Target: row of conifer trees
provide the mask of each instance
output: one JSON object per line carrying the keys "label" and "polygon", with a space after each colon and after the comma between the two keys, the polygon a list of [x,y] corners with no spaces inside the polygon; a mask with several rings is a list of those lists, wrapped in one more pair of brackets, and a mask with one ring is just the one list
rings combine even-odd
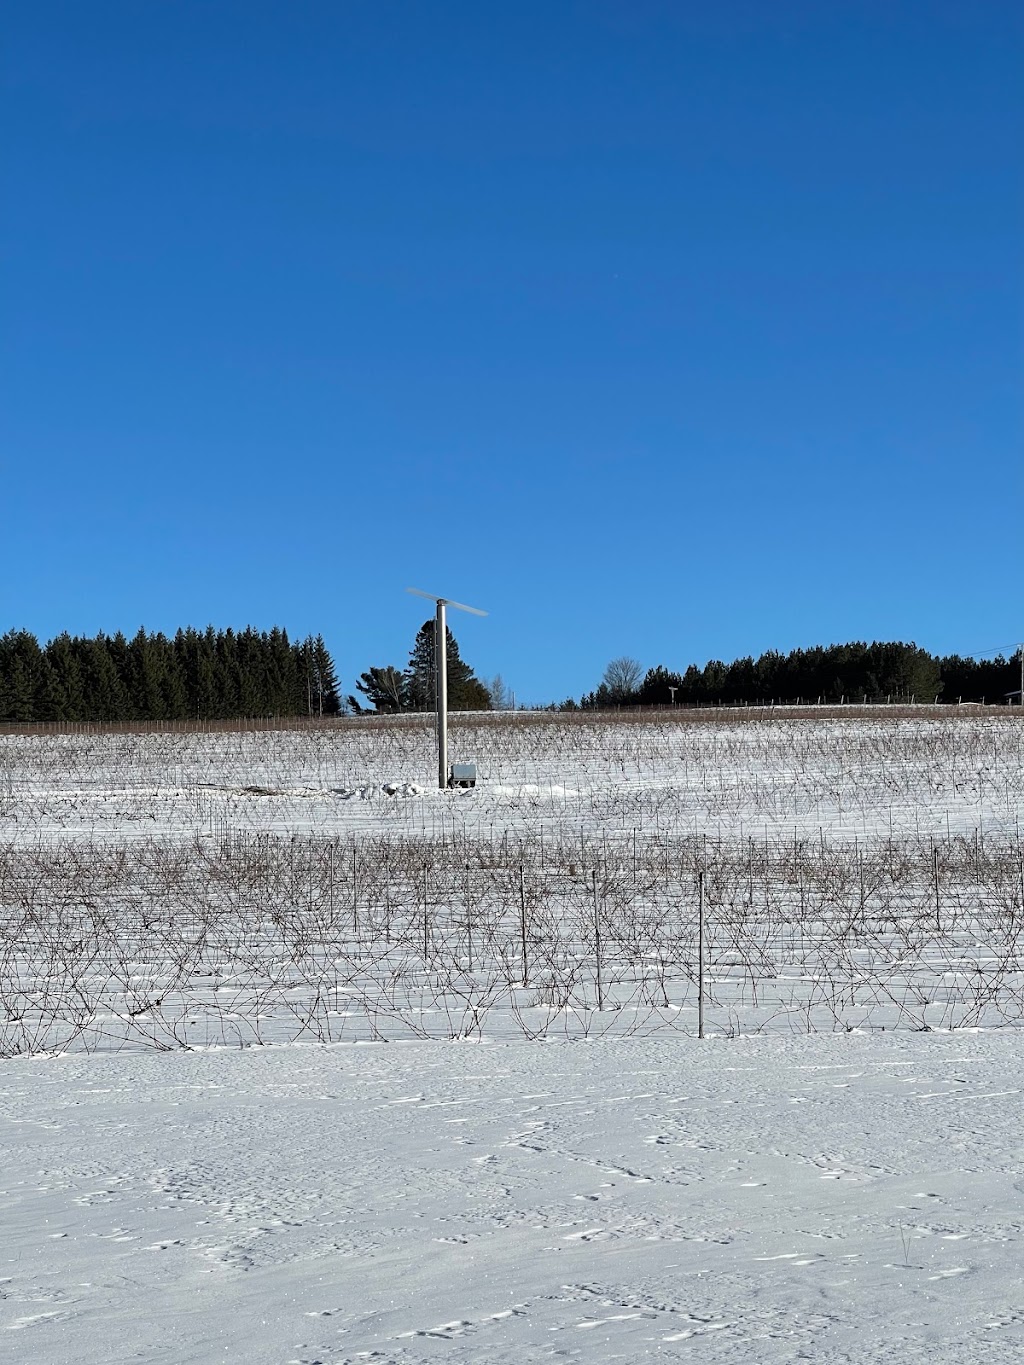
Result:
{"label": "row of conifer trees", "polygon": [[1020,655],[979,658],[934,655],[912,643],[898,642],[856,642],[762,654],[759,658],[743,657],[728,663],[713,659],[702,667],[692,664],[682,673],[660,666],[646,671],[629,659],[614,660],[598,688],[584,697],[580,704],[584,709],[620,706],[759,704],[773,700],[781,702],[915,702],[919,703],[968,701],[1001,704],[1011,697],[1019,697],[1021,670]]}
{"label": "row of conifer trees", "polygon": [[[42,647],[32,633],[20,629],[0,636],[0,721],[142,721],[231,719],[264,716],[335,715],[344,709],[333,661],[320,635],[292,643],[285,630],[216,630],[179,629],[173,638],[141,629],[130,641],[122,634],[75,637],[63,633]],[[569,699],[561,709],[625,706],[756,704],[768,701],[1003,701],[1020,687],[1020,656],[983,659],[933,655],[915,645],[898,642],[853,643],[823,647],[689,666],[682,674],[660,666],[645,673],[632,659],[613,660],[600,686],[577,703]],[[350,710],[411,711],[433,709],[433,621],[426,621],[418,633],[406,668],[378,667],[361,674],[348,704]],[[482,710],[500,704],[462,659],[450,630],[447,639],[449,698],[451,709]]]}
{"label": "row of conifer trees", "polygon": [[173,638],[140,629],[130,641],[121,633],[90,638],[61,634],[42,647],[32,633],[20,629],[0,636],[0,721],[146,721],[338,714],[340,701],[334,663],[320,635],[292,643],[285,630],[216,630],[211,626],[204,631],[180,628]]}

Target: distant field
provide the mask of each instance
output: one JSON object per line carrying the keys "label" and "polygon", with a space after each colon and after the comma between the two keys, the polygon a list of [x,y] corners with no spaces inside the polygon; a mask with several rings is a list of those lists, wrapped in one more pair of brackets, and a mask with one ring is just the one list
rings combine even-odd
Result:
{"label": "distant field", "polygon": [[277,729],[203,726],[102,732],[98,727],[0,734],[0,1053],[408,1038],[587,1036],[697,1030],[699,910],[703,890],[706,1031],[716,1033],[1017,1025],[1024,1017],[1023,721],[1013,710],[846,708],[554,715],[522,713],[452,718],[451,757],[477,760],[481,780],[475,791],[437,792],[431,717],[358,719]]}

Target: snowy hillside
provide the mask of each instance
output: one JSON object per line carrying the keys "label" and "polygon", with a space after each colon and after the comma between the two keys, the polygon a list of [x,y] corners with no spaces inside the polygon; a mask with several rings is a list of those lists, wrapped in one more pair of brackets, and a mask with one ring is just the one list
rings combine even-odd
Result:
{"label": "snowy hillside", "polygon": [[0,960],[0,1053],[416,1038],[584,1036],[696,1030],[702,929],[706,1027],[716,1033],[1013,1025],[1024,1017],[1024,873],[1019,832],[1024,790],[1019,717],[948,711],[924,715],[804,718],[739,712],[724,717],[508,716],[469,718],[453,731],[452,754],[477,759],[482,779],[476,789],[441,793],[427,784],[434,757],[429,722],[371,721],[283,732],[2,738],[0,892],[7,916]]}
{"label": "snowy hillside", "polygon": [[[452,757],[476,759],[483,779],[473,791],[436,792],[428,724],[362,722],[280,733],[0,736],[0,1211],[0,1338],[19,1365],[120,1360],[271,1363],[613,1361],[1010,1362],[1022,1352],[1019,1024],[1024,1014],[1021,722],[1016,715],[944,712],[917,716],[509,717],[464,720],[453,732]],[[697,1038],[702,985],[706,1038]]]}

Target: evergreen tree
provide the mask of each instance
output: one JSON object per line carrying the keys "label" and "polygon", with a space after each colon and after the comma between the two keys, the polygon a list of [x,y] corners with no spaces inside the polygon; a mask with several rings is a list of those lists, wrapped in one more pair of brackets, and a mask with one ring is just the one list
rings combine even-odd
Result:
{"label": "evergreen tree", "polygon": [[320,715],[337,715],[341,710],[341,702],[338,689],[338,682],[333,662],[321,634],[309,640],[309,657],[313,681],[312,696],[314,713]]}
{"label": "evergreen tree", "polygon": [[716,704],[722,700],[727,670],[725,665],[721,660],[713,659],[707,662],[704,668],[701,681],[702,700],[707,704]]}
{"label": "evergreen tree", "polygon": [[267,636],[267,654],[268,701],[270,714],[277,715],[291,714],[291,694],[292,654],[287,632],[275,626]]}
{"label": "evergreen tree", "polygon": [[640,686],[636,698],[639,705],[667,705],[672,704],[674,688],[678,702],[683,678],[677,673],[669,671],[664,666],[660,665],[654,668],[649,669]]}
{"label": "evergreen tree", "polygon": [[[406,672],[406,694],[408,698],[408,709],[416,711],[431,711],[436,709],[436,686],[435,641],[436,619],[430,619],[421,627],[416,636]],[[449,646],[448,654],[449,676],[449,699],[452,695],[451,650]],[[447,633],[449,641],[453,638],[449,629]]]}
{"label": "evergreen tree", "polygon": [[697,705],[702,699],[703,675],[696,665],[691,663],[687,668],[682,679],[682,692],[678,696],[677,700],[684,704]]}
{"label": "evergreen tree", "polygon": [[49,680],[43,653],[35,636],[24,630],[9,632],[0,639],[0,704],[2,708],[0,719],[28,722],[41,718],[46,687]]}
{"label": "evergreen tree", "polygon": [[45,678],[37,709],[37,719],[80,721],[86,717],[85,690],[78,643],[66,631],[48,643],[44,652],[43,669]]}
{"label": "evergreen tree", "polygon": [[[409,709],[419,711],[436,710],[435,640],[436,617],[426,621],[417,633],[406,673]],[[491,699],[488,691],[461,657],[458,645],[450,628],[446,628],[447,695],[449,711],[491,710]]]}
{"label": "evergreen tree", "polygon": [[[239,675],[237,641],[234,631],[230,627],[217,634],[214,667],[215,689],[215,717],[220,718],[229,718],[240,714]],[[305,706],[295,705],[291,713],[299,714],[305,711]]]}
{"label": "evergreen tree", "polygon": [[777,652],[772,651],[761,655],[754,665],[753,672],[754,687],[756,691],[758,700],[765,701],[774,699],[780,672],[780,667],[783,662],[783,656]]}
{"label": "evergreen tree", "polygon": [[[360,675],[356,683],[357,690],[363,694],[377,713],[390,714],[409,709],[406,675],[392,665],[381,667],[372,667]],[[355,696],[350,695],[348,699],[352,710],[359,715],[366,710]]]}
{"label": "evergreen tree", "polygon": [[[377,712],[432,711],[436,709],[434,648],[435,618],[429,618],[417,632],[407,668],[401,672],[392,665],[371,668],[359,676],[356,686]],[[447,628],[447,689],[449,710],[492,710],[491,694],[461,657],[457,643],[451,631]],[[348,699],[352,709],[358,713],[366,710],[354,695]]]}
{"label": "evergreen tree", "polygon": [[164,687],[166,663],[162,647],[163,635],[148,636],[141,627],[128,646],[131,676],[131,691],[135,718],[153,721],[167,719]]}
{"label": "evergreen tree", "polygon": [[753,701],[755,686],[755,665],[752,657],[748,656],[733,661],[726,670],[723,686],[722,699],[730,704]]}
{"label": "evergreen tree", "polygon": [[160,634],[157,647],[161,661],[161,686],[163,715],[166,719],[179,720],[188,718],[191,713],[188,703],[187,682],[185,670],[181,659],[172,642]]}
{"label": "evergreen tree", "polygon": [[258,716],[266,714],[269,709],[266,700],[266,673],[260,636],[249,627],[236,636],[238,710],[241,715]]}
{"label": "evergreen tree", "polygon": [[111,722],[125,720],[129,715],[129,701],[122,679],[119,673],[110,641],[101,633],[95,640],[84,641],[83,681],[85,714],[82,718]]}

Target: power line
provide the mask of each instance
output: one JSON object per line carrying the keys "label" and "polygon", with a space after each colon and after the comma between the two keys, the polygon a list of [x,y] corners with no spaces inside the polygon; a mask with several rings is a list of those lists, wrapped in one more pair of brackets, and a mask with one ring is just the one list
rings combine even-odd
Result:
{"label": "power line", "polygon": [[963,657],[972,658],[982,658],[1004,653],[1008,650],[1015,654],[1021,647],[1020,642],[1014,642],[983,650],[976,649],[968,651]]}

